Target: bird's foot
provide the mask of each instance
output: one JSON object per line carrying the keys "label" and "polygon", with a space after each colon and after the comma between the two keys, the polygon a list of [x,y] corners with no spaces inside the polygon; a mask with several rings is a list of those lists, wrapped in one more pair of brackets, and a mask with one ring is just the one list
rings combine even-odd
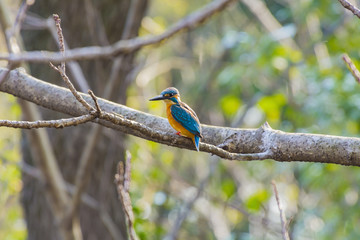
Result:
{"label": "bird's foot", "polygon": [[181,132],[180,131],[175,134],[181,136]]}

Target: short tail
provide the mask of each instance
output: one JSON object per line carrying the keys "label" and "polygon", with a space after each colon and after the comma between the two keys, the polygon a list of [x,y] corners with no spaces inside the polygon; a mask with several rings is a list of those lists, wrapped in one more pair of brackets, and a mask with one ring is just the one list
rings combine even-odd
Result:
{"label": "short tail", "polygon": [[197,150],[198,151],[199,151],[199,147],[200,137],[196,135],[195,135],[193,139],[193,141]]}

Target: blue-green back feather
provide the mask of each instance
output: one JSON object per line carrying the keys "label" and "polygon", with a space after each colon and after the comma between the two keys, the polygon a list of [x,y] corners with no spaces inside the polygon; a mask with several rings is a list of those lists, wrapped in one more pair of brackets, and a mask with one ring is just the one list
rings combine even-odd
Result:
{"label": "blue-green back feather", "polygon": [[200,137],[197,135],[194,136],[195,144],[197,151],[199,151],[199,147]]}
{"label": "blue-green back feather", "polygon": [[188,106],[184,103],[180,102],[180,103],[172,105],[171,108],[171,113],[173,118],[178,122],[186,129],[190,132],[197,136],[201,137],[201,130],[199,121],[194,111]]}

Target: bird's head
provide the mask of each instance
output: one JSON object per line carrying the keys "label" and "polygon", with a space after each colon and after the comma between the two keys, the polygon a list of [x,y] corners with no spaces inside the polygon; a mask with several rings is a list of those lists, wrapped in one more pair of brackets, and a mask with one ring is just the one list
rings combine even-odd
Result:
{"label": "bird's head", "polygon": [[175,88],[173,87],[169,87],[171,88],[166,88],[166,89],[162,91],[160,95],[149,99],[149,101],[163,100],[168,104],[175,104],[180,102],[180,95],[179,91]]}

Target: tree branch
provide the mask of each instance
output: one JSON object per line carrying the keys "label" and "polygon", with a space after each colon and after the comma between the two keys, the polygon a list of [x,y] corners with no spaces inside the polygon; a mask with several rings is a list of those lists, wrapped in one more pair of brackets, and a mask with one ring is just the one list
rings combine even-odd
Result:
{"label": "tree branch", "polygon": [[7,60],[13,63],[26,62],[49,62],[58,63],[63,61],[84,60],[116,56],[122,53],[129,53],[137,50],[142,47],[159,43],[168,39],[185,29],[191,29],[204,22],[216,13],[222,10],[235,0],[218,0],[212,2],[177,22],[164,32],[161,34],[153,36],[140,37],[132,38],[134,39],[121,40],[111,45],[102,47],[98,46],[93,46],[71,49],[73,50],[68,50],[64,56],[60,52],[38,51],[25,52],[18,54],[0,54],[0,60]]}
{"label": "tree branch", "polygon": [[[204,138],[199,150],[214,154],[226,159],[234,160],[239,159],[246,160],[273,159],[277,161],[297,161],[330,163],[356,166],[360,166],[360,139],[351,137],[341,137],[325,135],[296,133],[287,133],[272,129],[265,123],[260,129],[246,129],[230,128],[202,125]],[[166,119],[142,112],[99,98],[98,103],[101,109],[99,119],[93,121],[104,126],[145,139],[176,147],[195,150],[191,140],[176,135]],[[0,91],[9,93],[47,108],[74,116],[79,116],[88,114],[87,110],[75,99],[69,90],[37,79],[27,74],[22,69],[15,69],[9,73],[9,77],[0,85]],[[91,102],[91,97],[86,94],[81,94],[85,101]],[[6,69],[0,68],[0,75]]]}
{"label": "tree branch", "polygon": [[353,76],[358,83],[360,83],[360,73],[351,59],[347,54],[344,54],[342,57],[343,60],[346,64]]}
{"label": "tree branch", "polygon": [[283,210],[280,203],[280,200],[277,188],[274,180],[270,183],[273,185],[273,188],[277,204],[279,211],[281,224],[282,230],[282,234],[283,240],[290,240],[289,234],[286,228],[286,218]]}
{"label": "tree branch", "polygon": [[0,126],[2,126],[14,128],[31,129],[38,128],[62,128],[72,126],[76,126],[80,124],[88,122],[93,120],[97,117],[96,116],[95,114],[86,114],[88,115],[84,115],[67,119],[51,120],[39,120],[31,122],[32,121],[18,121],[4,120],[0,120]]}
{"label": "tree branch", "polygon": [[354,6],[349,2],[346,0],[338,0],[342,5],[345,8],[349,10],[356,16],[359,18],[360,18],[360,10]]}

